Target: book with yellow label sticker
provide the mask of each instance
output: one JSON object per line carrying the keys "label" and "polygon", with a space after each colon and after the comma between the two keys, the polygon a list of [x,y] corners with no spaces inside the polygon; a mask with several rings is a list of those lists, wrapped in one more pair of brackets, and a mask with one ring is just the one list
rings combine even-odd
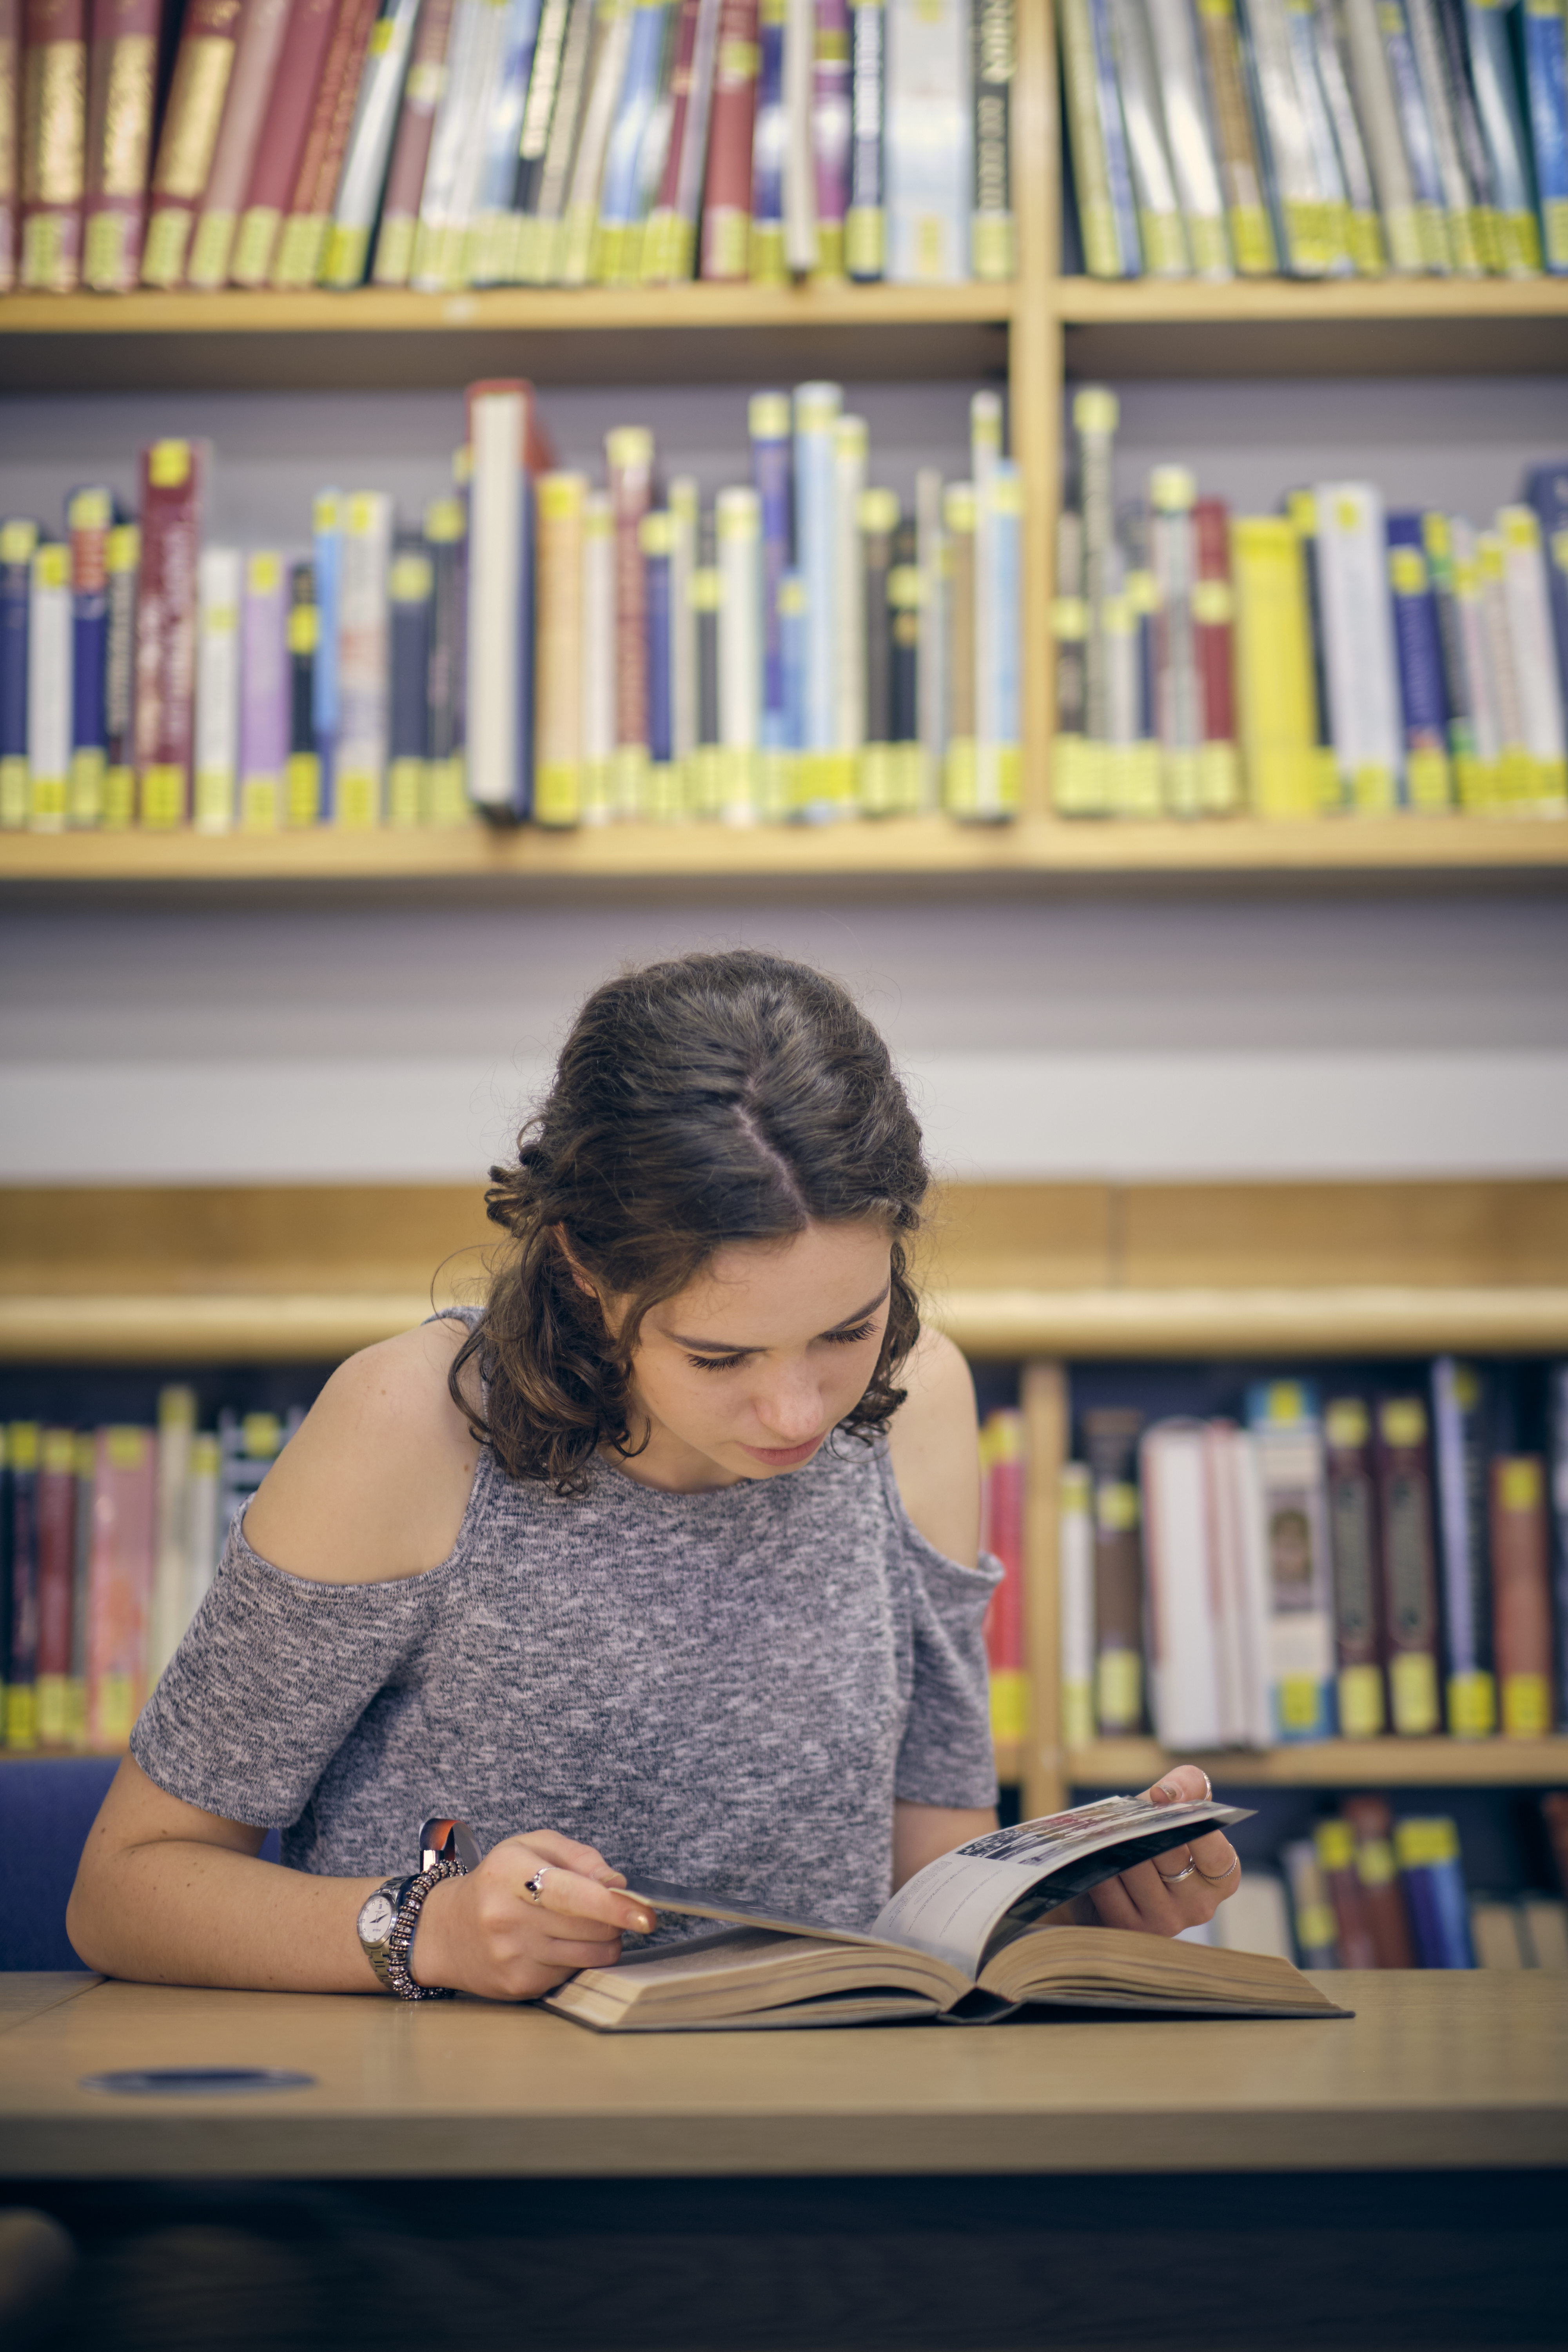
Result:
{"label": "book with yellow label sticker", "polygon": [[1265,1647],[1275,1738],[1284,1744],[1330,1738],[1335,1727],[1335,1626],[1322,1432],[1316,1389],[1307,1381],[1270,1381],[1255,1383],[1247,1391],[1247,1417],[1254,1443],[1263,1507],[1268,1603]]}
{"label": "book with yellow label sticker", "polygon": [[1205,2016],[1333,2017],[1346,2015],[1286,1960],[1266,1954],[1235,1953],[1136,1933],[1067,1925],[1063,1906],[1121,1871],[1247,1817],[1243,1811],[1211,1801],[1163,1806],[1147,1798],[1114,1796],[1070,1811],[991,1832],[929,1864],[893,1895],[868,1930],[783,1917],[728,1895],[631,1876],[627,1891],[663,1915],[720,1922],[720,1930],[574,1977],[547,1997],[548,2008],[602,2032],[699,2031],[826,2026],[927,2020],[984,2025],[1030,2007]]}
{"label": "book with yellow label sticker", "polygon": [[1433,1501],[1426,1406],[1419,1396],[1398,1395],[1381,1399],[1376,1411],[1376,1455],[1388,1655],[1388,1683],[1393,1730],[1402,1736],[1426,1737],[1443,1728],[1439,1687],[1439,1625]]}

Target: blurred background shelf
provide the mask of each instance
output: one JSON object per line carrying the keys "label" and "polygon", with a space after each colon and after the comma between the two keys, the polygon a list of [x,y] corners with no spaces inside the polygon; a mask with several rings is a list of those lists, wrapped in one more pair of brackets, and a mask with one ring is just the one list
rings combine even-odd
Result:
{"label": "blurred background shelf", "polygon": [[1073,1787],[1130,1790],[1151,1785],[1174,1763],[1194,1762],[1206,1771],[1217,1789],[1238,1788],[1538,1787],[1568,1784],[1568,1735],[1539,1738],[1463,1740],[1445,1738],[1321,1741],[1244,1753],[1236,1750],[1175,1757],[1150,1738],[1102,1739],[1066,1752],[1066,1778]]}

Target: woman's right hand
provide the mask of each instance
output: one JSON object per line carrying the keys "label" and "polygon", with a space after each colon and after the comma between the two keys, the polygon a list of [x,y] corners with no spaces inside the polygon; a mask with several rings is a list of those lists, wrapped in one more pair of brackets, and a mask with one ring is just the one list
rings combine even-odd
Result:
{"label": "woman's right hand", "polygon": [[[409,1963],[416,1982],[509,2001],[534,2000],[584,1968],[611,1966],[619,1958],[622,1932],[650,1933],[654,1916],[624,1893],[625,1875],[612,1870],[595,1849],[546,1830],[508,1838],[490,1850],[474,1873],[437,1884],[424,1903]],[[526,1885],[542,1868],[544,1874],[538,1901]]]}

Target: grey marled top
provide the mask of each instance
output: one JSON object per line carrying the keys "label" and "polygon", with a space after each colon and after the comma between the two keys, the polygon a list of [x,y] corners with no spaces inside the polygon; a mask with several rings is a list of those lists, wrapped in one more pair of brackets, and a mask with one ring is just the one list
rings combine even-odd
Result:
{"label": "grey marled top", "polygon": [[940,1554],[909,1522],[884,1445],[837,1439],[797,1472],[700,1494],[664,1494],[600,1465],[585,1496],[563,1500],[541,1485],[510,1480],[485,1447],[450,1557],[415,1578],[346,1586],[299,1579],[258,1557],[236,1525],[214,1585],[134,1729],[131,1751],[154,1783],[205,1811],[255,1825],[280,1825],[285,1863],[328,1875],[388,1874],[413,1867],[418,1824],[430,1814],[466,1817],[484,1850],[510,1833],[547,1827],[596,1845],[616,1866],[724,1891],[805,1916],[865,1926],[890,1893],[893,1801],[983,1807],[995,1801],[981,1620],[999,1569],[964,1570]]}

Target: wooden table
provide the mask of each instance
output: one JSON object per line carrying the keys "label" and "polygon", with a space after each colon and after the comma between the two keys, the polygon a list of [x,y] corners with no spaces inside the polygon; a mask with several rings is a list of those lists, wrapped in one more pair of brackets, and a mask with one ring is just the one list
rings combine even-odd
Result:
{"label": "wooden table", "polygon": [[[97,2243],[109,2210],[156,2229],[210,2208],[220,2183],[228,2218],[260,2211],[283,2184],[335,2183],[372,2236],[463,2245],[465,2274],[527,2283],[531,2344],[607,2345],[629,2334],[672,2347],[1131,2345],[1152,2347],[1288,2347],[1537,2346],[1562,2341],[1568,2189],[1568,1976],[1533,1973],[1344,1975],[1326,1981],[1358,2011],[1352,2021],[1059,2020],[973,2032],[931,2028],[602,2039],[537,2010],[174,1990],[47,1978],[0,1984],[0,2173]],[[83,2087],[84,2078],[120,2068],[238,2064],[300,2071],[308,2087],[241,2096],[120,2097]],[[470,2352],[490,2340],[470,2315],[460,2338]]]}

